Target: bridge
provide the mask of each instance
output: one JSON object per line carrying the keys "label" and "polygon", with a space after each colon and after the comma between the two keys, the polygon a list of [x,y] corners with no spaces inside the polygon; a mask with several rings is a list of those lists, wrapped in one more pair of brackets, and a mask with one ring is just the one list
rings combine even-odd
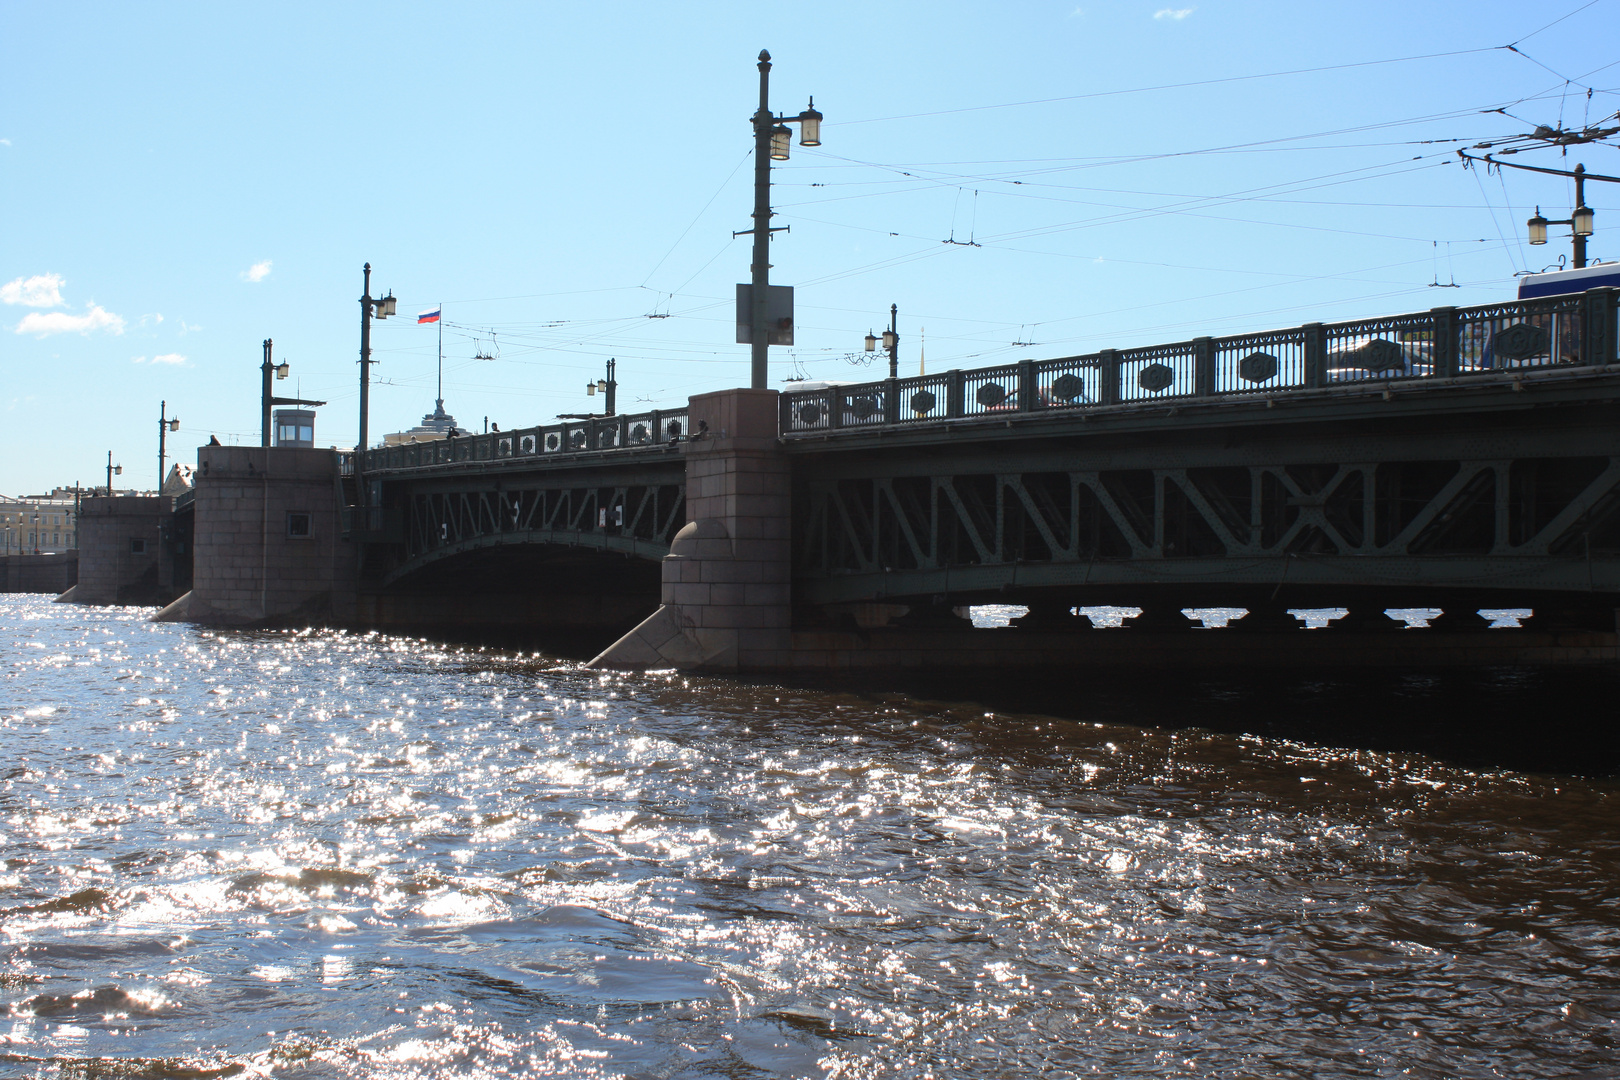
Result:
{"label": "bridge", "polygon": [[[1385,608],[1440,607],[1445,613],[1422,640],[1471,654],[1616,659],[1615,611],[1620,585],[1620,380],[1614,288],[1585,293],[1223,337],[849,385],[700,395],[680,409],[594,419],[341,455],[332,478],[359,622],[538,620],[573,626],[587,605],[600,631],[627,629],[603,663],[748,668],[960,661],[1015,650],[1017,659],[1139,654],[1145,645],[1254,654],[1257,632],[1332,656],[1392,656]],[[1027,606],[1014,634],[964,634],[963,608],[989,601]],[[1128,634],[1081,634],[1093,624],[1074,609],[1099,603],[1142,607]],[[1247,608],[1234,633],[1193,634],[1183,608]],[[1534,607],[1532,630],[1485,634],[1479,608]],[[1348,608],[1327,634],[1303,634],[1288,608]],[[1401,634],[1399,651],[1410,653],[1421,636]]]}

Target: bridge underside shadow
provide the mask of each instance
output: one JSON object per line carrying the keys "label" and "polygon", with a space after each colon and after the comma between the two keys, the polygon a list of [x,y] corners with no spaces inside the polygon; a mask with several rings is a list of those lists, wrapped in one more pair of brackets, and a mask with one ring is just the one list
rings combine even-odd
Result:
{"label": "bridge underside shadow", "polygon": [[540,543],[514,542],[441,554],[403,569],[407,572],[391,576],[386,585],[359,595],[362,624],[395,631],[411,631],[535,643],[587,655],[625,633],[659,605],[660,564],[630,551]]}

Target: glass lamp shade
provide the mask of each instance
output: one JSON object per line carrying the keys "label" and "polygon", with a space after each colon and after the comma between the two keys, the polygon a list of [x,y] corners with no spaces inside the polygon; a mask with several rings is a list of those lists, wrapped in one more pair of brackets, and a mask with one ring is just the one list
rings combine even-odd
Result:
{"label": "glass lamp shade", "polygon": [[180,423],[177,417],[168,422],[168,427],[170,431],[178,431]]}
{"label": "glass lamp shade", "polygon": [[290,364],[284,362],[276,367],[276,376],[278,380],[284,380],[289,377],[290,369]]}
{"label": "glass lamp shade", "polygon": [[390,294],[379,301],[378,312],[379,317],[384,318],[395,315],[397,310],[397,299]]}
{"label": "glass lamp shade", "polygon": [[594,381],[587,384],[587,396],[595,396],[597,392],[597,385]]}
{"label": "glass lamp shade", "polygon": [[897,344],[897,334],[892,331],[884,331],[882,338],[883,345],[886,350],[893,350]]}
{"label": "glass lamp shade", "polygon": [[824,115],[814,109],[812,97],[809,106],[799,117],[801,134],[800,145],[808,147],[816,147],[820,145],[819,128]]}
{"label": "glass lamp shade", "polygon": [[877,338],[870,331],[864,340],[865,348],[865,352],[872,352],[876,350]]}
{"label": "glass lamp shade", "polygon": [[1548,220],[1541,216],[1538,209],[1537,214],[1527,221],[1528,231],[1528,243],[1533,246],[1539,246],[1547,243],[1547,232]]}
{"label": "glass lamp shade", "polygon": [[1594,230],[1594,212],[1590,207],[1580,206],[1575,209],[1572,216],[1572,225],[1574,235],[1583,237],[1592,235]]}
{"label": "glass lamp shade", "polygon": [[123,470],[121,465],[116,465],[113,470],[115,475],[122,475]]}
{"label": "glass lamp shade", "polygon": [[771,130],[769,157],[774,160],[789,160],[791,140],[791,130],[784,125],[778,125]]}

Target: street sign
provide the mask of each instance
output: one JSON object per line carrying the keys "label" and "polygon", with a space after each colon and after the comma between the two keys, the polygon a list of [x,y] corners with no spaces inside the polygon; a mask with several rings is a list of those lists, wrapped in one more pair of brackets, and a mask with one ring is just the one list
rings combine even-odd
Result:
{"label": "street sign", "polygon": [[[793,346],[794,300],[792,286],[767,286],[766,322],[769,329],[767,344]],[[752,343],[751,325],[752,284],[737,284],[736,289],[736,307],[737,343]]]}

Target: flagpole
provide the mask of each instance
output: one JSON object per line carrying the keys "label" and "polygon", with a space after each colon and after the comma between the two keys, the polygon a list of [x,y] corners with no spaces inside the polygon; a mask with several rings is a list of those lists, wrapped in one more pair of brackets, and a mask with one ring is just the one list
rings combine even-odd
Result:
{"label": "flagpole", "polygon": [[442,301],[439,307],[439,317],[436,321],[438,325],[438,382],[437,399],[442,407],[442,329],[443,325],[442,312]]}

